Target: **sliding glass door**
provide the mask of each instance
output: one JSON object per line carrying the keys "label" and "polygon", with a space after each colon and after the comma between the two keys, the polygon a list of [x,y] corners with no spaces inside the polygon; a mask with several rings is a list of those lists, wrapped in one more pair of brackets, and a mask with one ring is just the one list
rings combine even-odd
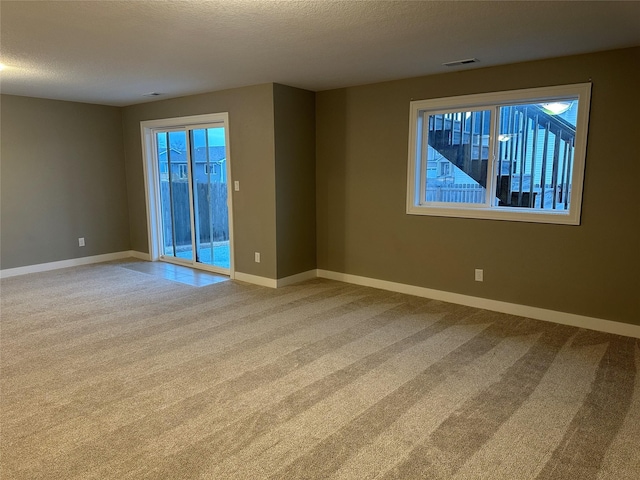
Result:
{"label": "sliding glass door", "polygon": [[190,130],[193,213],[195,221],[195,243],[196,261],[218,268],[228,270],[230,266],[229,226],[227,198],[228,190],[226,163],[225,128],[221,126]]}
{"label": "sliding glass door", "polygon": [[186,150],[186,131],[164,131],[156,133],[158,157],[161,206],[163,248],[162,255],[166,257],[183,259],[193,261],[193,250],[190,186]]}
{"label": "sliding glass door", "polygon": [[156,192],[157,241],[159,248],[159,259],[175,263],[186,264],[226,274],[231,270],[230,223],[228,201],[229,190],[228,175],[226,122],[219,123],[181,127],[151,129],[155,162],[154,170],[156,174],[154,181]]}

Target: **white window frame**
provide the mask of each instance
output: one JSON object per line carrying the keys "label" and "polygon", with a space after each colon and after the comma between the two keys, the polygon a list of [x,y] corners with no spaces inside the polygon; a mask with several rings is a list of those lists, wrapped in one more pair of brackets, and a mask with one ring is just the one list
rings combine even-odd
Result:
{"label": "white window frame", "polygon": [[[579,225],[580,221],[591,92],[591,83],[516,90],[415,101],[410,102],[409,152],[407,182],[407,214],[545,223]],[[425,185],[421,178],[426,175],[426,161],[421,160],[422,140],[418,134],[424,114],[484,109],[492,111],[492,120],[489,139],[490,151],[487,169],[487,198],[491,198],[496,189],[496,180],[498,137],[495,133],[498,127],[498,107],[527,103],[545,103],[567,98],[578,97],[578,107],[571,184],[571,195],[568,210],[546,210],[516,207],[492,206],[488,200],[483,204],[463,204],[423,202]]]}

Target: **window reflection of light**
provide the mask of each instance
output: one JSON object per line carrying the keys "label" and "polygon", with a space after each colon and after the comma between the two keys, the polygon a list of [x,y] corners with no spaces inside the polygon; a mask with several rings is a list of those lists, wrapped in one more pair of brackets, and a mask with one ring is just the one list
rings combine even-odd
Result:
{"label": "window reflection of light", "polygon": [[570,107],[572,103],[562,102],[554,102],[552,103],[547,103],[541,104],[541,108],[549,115],[558,115],[563,113],[567,111]]}

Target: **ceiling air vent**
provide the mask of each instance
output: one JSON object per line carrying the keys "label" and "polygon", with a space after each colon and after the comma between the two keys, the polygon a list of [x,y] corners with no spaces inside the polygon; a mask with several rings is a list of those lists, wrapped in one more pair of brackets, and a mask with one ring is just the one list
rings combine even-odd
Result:
{"label": "ceiling air vent", "polygon": [[153,97],[162,95],[161,93],[155,92],[149,92],[151,93],[143,94],[143,96],[148,97]]}
{"label": "ceiling air vent", "polygon": [[468,58],[470,59],[466,59],[448,62],[442,64],[443,66],[450,67],[465,65],[479,62],[479,60],[475,58]]}

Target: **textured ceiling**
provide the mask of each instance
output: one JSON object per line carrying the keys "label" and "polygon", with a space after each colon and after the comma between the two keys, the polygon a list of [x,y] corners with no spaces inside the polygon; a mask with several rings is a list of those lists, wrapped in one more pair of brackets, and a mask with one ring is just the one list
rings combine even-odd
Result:
{"label": "textured ceiling", "polygon": [[276,82],[315,91],[449,71],[442,63],[476,56],[481,63],[458,68],[472,68],[640,45],[640,2],[610,2],[360,1],[255,1],[234,0],[200,1],[0,1],[0,62],[8,66],[1,73],[1,93],[115,105],[126,105],[151,101],[144,93],[162,92],[160,99],[260,83]]}

